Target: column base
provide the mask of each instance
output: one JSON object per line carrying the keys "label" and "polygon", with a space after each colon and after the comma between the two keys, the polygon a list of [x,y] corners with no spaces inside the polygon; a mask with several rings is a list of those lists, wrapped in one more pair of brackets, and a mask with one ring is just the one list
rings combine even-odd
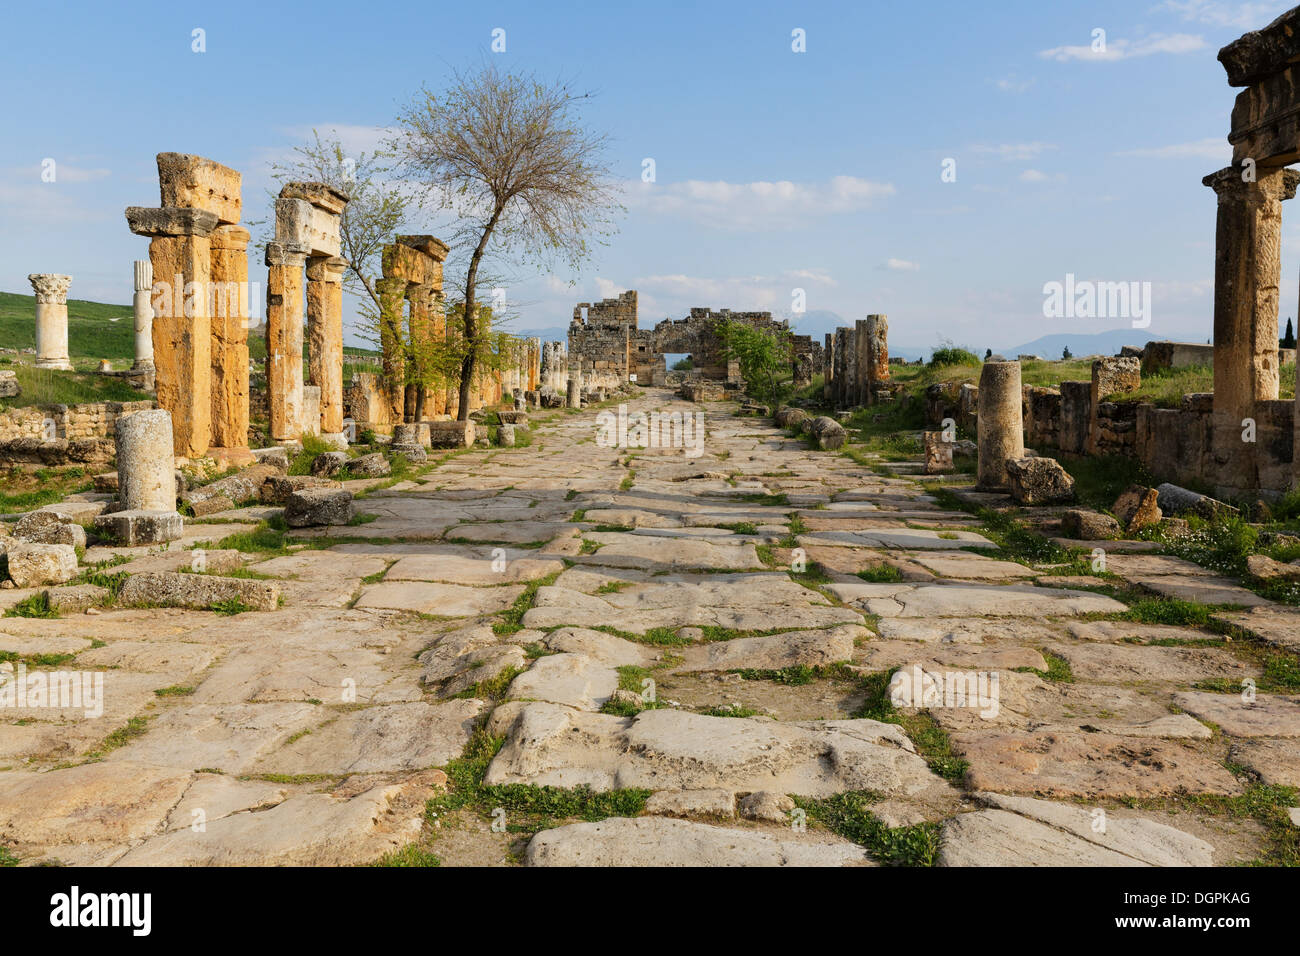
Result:
{"label": "column base", "polygon": [[73,367],[67,359],[45,359],[37,358],[34,363],[36,368],[72,371]]}
{"label": "column base", "polygon": [[214,460],[219,466],[226,467],[253,465],[257,460],[248,447],[224,447],[212,446],[207,451],[206,456]]}
{"label": "column base", "polygon": [[332,433],[323,432],[318,436],[324,443],[335,450],[345,451],[349,448],[349,443],[346,434],[342,432]]}

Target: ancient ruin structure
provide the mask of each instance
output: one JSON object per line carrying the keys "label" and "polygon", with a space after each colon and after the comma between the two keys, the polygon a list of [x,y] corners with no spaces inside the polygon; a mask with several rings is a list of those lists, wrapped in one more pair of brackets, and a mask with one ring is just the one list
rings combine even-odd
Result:
{"label": "ancient ruin structure", "polygon": [[68,370],[72,368],[69,360],[68,335],[67,293],[72,279],[71,275],[54,274],[32,274],[27,277],[35,292],[36,302],[36,366],[42,368]]}
{"label": "ancient ruin structure", "polygon": [[164,409],[138,411],[118,418],[116,425],[116,453],[120,510],[96,518],[96,526],[109,533],[120,542],[131,545],[160,543],[177,539],[181,536],[183,521],[176,509],[177,491],[172,449],[174,440],[170,413]]}
{"label": "ancient ruin structure", "polygon": [[[449,250],[445,243],[429,235],[396,236],[382,251],[382,277],[375,282],[380,301],[380,338],[382,374],[357,373],[342,399],[356,426],[387,433],[400,423],[436,421],[458,415],[459,395],[456,381],[443,381],[432,365],[438,345],[455,332],[448,327],[443,282],[443,266]],[[544,348],[539,338],[506,340],[496,369],[481,363],[470,391],[471,411],[539,389]],[[487,312],[480,313],[480,322],[487,321]],[[322,399],[322,417],[327,413]]]}
{"label": "ancient ruin structure", "polygon": [[151,336],[158,402],[171,416],[175,455],[190,458],[210,456],[230,465],[252,461],[248,447],[247,250],[249,232],[238,224],[242,212],[240,173],[200,156],[161,152],[157,157],[161,196],[161,208],[128,207],[125,215],[132,232],[150,237],[150,262],[153,275]]}
{"label": "ancient ruin structure", "polygon": [[[276,440],[297,440],[304,432],[317,434],[337,447],[347,447],[342,428],[342,273],[348,263],[341,258],[340,219],[349,199],[346,194],[324,183],[292,182],[284,185],[276,202],[275,241],[267,245],[267,376],[271,437]],[[311,393],[303,369],[303,271],[306,266],[308,340],[314,344]]]}
{"label": "ancient ruin structure", "polygon": [[[615,389],[628,382],[658,385],[668,385],[667,354],[690,354],[693,367],[685,379],[723,382],[736,389],[742,385],[738,361],[728,359],[717,333],[717,323],[724,321],[742,322],[788,333],[788,323],[773,318],[770,312],[736,312],[696,307],[683,319],[665,319],[651,328],[639,329],[637,293],[631,289],[617,297],[575,306],[569,330],[567,355],[570,367],[579,370],[583,386],[594,389]],[[811,382],[811,370],[819,351],[808,336],[794,336],[792,361],[797,375],[801,364]]]}
{"label": "ancient ruin structure", "polygon": [[886,315],[874,314],[857,321],[853,327],[841,327],[826,335],[823,364],[824,384],[823,397],[837,407],[846,408],[875,404],[886,398],[890,376],[888,349],[888,324]]}
{"label": "ancient ruin structure", "polygon": [[[1288,410],[1273,407],[1279,395],[1278,340],[1278,303],[1280,283],[1281,203],[1295,195],[1300,172],[1284,168],[1300,159],[1300,7],[1287,12],[1263,29],[1246,34],[1218,52],[1230,86],[1244,88],[1234,103],[1228,140],[1233,145],[1233,164],[1206,177],[1203,182],[1217,193],[1214,325],[1213,482],[1222,494],[1266,487],[1261,471],[1268,471],[1259,441],[1248,441],[1248,424],[1291,417],[1292,449],[1300,422],[1292,401]],[[1293,477],[1300,478],[1300,466],[1292,453]]]}
{"label": "ancient ruin structure", "polygon": [[152,390],[154,386],[154,357],[152,336],[153,310],[151,302],[153,281],[152,263],[148,260],[137,260],[133,265],[134,292],[133,300],[134,360],[131,370],[132,374],[146,379],[145,387]]}
{"label": "ancient ruin structure", "polygon": [[1007,488],[1006,461],[1024,457],[1024,449],[1020,363],[1014,362],[988,362],[983,365],[980,383],[980,397],[977,422],[978,444],[977,486],[982,490],[997,490]]}

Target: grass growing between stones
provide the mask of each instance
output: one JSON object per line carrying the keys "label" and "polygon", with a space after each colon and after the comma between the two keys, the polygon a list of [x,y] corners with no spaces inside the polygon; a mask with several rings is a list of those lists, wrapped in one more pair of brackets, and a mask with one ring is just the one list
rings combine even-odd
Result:
{"label": "grass growing between stones", "polygon": [[870,806],[879,800],[879,796],[871,791],[850,791],[825,798],[817,799],[793,797],[796,806],[804,810],[809,820],[864,847],[876,861],[889,866],[933,866],[940,847],[939,824],[925,823],[891,829],[870,813]]}
{"label": "grass growing between stones", "polygon": [[44,591],[32,595],[18,602],[4,612],[4,617],[39,618],[51,619],[59,617],[58,610],[52,606],[48,592]]}
{"label": "grass growing between stones", "polygon": [[441,860],[432,852],[416,844],[412,843],[384,855],[369,866],[378,867],[428,868],[441,866]]}
{"label": "grass growing between stones", "polygon": [[894,565],[882,564],[871,568],[864,569],[856,573],[856,576],[867,582],[874,583],[898,583],[903,581],[903,572]]}
{"label": "grass growing between stones", "polygon": [[483,781],[490,763],[504,743],[504,737],[492,737],[481,727],[471,739],[462,756],[443,768],[448,778],[448,790],[431,798],[426,804],[425,819],[431,826],[439,824],[444,815],[458,811],[470,811],[485,819],[499,819],[503,810],[506,832],[530,835],[574,818],[588,821],[597,821],[613,816],[635,816],[641,813],[651,790],[629,789],[597,792],[585,787],[571,789],[527,784],[485,785]]}
{"label": "grass growing between stones", "polygon": [[20,859],[7,847],[0,845],[0,867],[16,867],[20,865]]}
{"label": "grass growing between stones", "polygon": [[[1264,849],[1259,857],[1242,865],[1251,866],[1300,866],[1300,829],[1290,822],[1287,809],[1300,805],[1300,791],[1293,787],[1262,784],[1253,780],[1246,780],[1246,792],[1234,796],[1177,794],[1166,797],[1119,800],[1120,805],[1133,809],[1174,814],[1189,813],[1207,814],[1233,820],[1252,820],[1264,828]],[[1243,768],[1229,764],[1227,768],[1242,777],[1247,773]]]}
{"label": "grass growing between stones", "polygon": [[903,711],[895,708],[889,697],[889,685],[893,674],[898,668],[860,677],[861,688],[866,694],[865,703],[851,716],[855,719],[865,718],[899,725],[907,734],[917,751],[934,773],[958,785],[964,780],[969,763],[953,753],[947,732],[925,711]]}
{"label": "grass growing between stones", "polygon": [[1062,683],[1073,683],[1075,679],[1069,664],[1065,659],[1046,650],[1039,648],[1041,653],[1048,666],[1046,670],[1028,667],[1022,667],[1012,668],[1016,673],[1032,673],[1047,681]]}
{"label": "grass growing between stones", "polygon": [[541,587],[553,585],[561,572],[557,571],[542,578],[535,579],[527,583],[524,590],[509,609],[501,613],[500,619],[493,624],[493,632],[499,636],[514,634],[523,628],[522,621],[523,616],[533,605],[537,592]]}

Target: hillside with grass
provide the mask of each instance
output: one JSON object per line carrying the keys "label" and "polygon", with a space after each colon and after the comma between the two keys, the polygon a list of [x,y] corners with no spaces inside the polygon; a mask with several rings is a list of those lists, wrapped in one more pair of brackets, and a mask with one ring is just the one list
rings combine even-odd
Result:
{"label": "hillside with grass", "polygon": [[[69,356],[76,372],[57,371],[32,367],[32,354],[12,355],[0,354],[0,368],[15,370],[22,394],[15,398],[0,399],[0,409],[41,404],[75,404],[105,401],[137,401],[150,396],[135,389],[122,379],[96,374],[100,360],[108,359],[115,370],[128,369],[134,361],[133,308],[129,305],[114,305],[75,299],[68,299]],[[0,292],[0,348],[22,351],[35,349],[35,296]],[[263,362],[266,354],[265,339],[259,333],[249,335],[250,359],[257,364]],[[344,380],[349,381],[355,370],[374,370],[376,366],[345,361]],[[376,356],[375,350],[344,346],[345,356]]]}

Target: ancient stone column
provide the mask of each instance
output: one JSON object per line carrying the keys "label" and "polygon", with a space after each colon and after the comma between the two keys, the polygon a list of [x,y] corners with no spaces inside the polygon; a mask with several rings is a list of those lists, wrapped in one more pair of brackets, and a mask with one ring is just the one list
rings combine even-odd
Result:
{"label": "ancient stone column", "polygon": [[307,263],[307,307],[310,384],[320,388],[320,438],[339,449],[347,449],[347,438],[343,431],[343,363],[342,280],[347,261],[338,257],[313,257]]}
{"label": "ancient stone column", "polygon": [[132,232],[151,237],[149,253],[154,276],[152,305],[154,316],[152,327],[157,402],[171,414],[176,456],[196,459],[205,455],[211,443],[211,324],[208,307],[211,260],[211,233],[218,223],[215,213],[201,209],[174,207],[151,208],[129,207],[125,214]]}
{"label": "ancient stone column", "polygon": [[151,300],[153,281],[152,263],[147,260],[134,261],[134,292],[133,303],[134,325],[134,349],[135,355],[132,371],[150,374],[154,369],[152,333],[153,311]]}
{"label": "ancient stone column", "polygon": [[406,358],[404,348],[403,323],[403,311],[407,281],[400,278],[386,278],[376,280],[375,285],[380,301],[380,338],[383,378],[389,397],[389,413],[391,422],[402,422],[404,414],[404,389],[406,373]]}
{"label": "ancient stone column", "polygon": [[1258,486],[1253,445],[1242,440],[1245,419],[1254,419],[1256,402],[1277,399],[1279,387],[1278,348],[1278,311],[1280,271],[1281,202],[1294,196],[1300,180],[1300,172],[1281,168],[1257,168],[1254,182],[1244,182],[1241,168],[1228,167],[1204,178],[1203,182],[1217,193],[1215,275],[1213,457],[1217,472],[1216,487],[1237,492]]}
{"label": "ancient stone column", "polygon": [[566,406],[572,408],[580,408],[581,378],[580,373],[571,372],[568,379],[567,383]]}
{"label": "ancient stone column", "polygon": [[267,347],[266,367],[271,438],[277,441],[296,440],[301,436],[303,428],[303,270],[307,254],[300,245],[272,241],[267,247],[265,260],[268,270],[266,343]]}
{"label": "ancient stone column", "polygon": [[120,417],[115,421],[116,457],[119,480],[118,491],[123,510],[175,511],[177,497],[171,415],[164,408],[136,412]]}
{"label": "ancient stone column", "polygon": [[887,316],[881,314],[867,315],[865,333],[867,341],[867,370],[866,399],[869,404],[874,400],[875,393],[872,386],[889,380],[890,376],[888,348],[887,344],[888,328]]}
{"label": "ancient stone column", "polygon": [[222,225],[213,230],[210,238],[211,254],[209,306],[212,338],[211,347],[211,400],[212,434],[208,455],[224,466],[250,464],[255,460],[248,447],[249,409],[249,368],[248,329],[249,313],[247,248],[250,238],[249,230],[237,225]]}
{"label": "ancient stone column", "polygon": [[419,421],[424,419],[424,389],[430,377],[430,370],[432,343],[432,290],[428,285],[411,283],[407,285],[406,294],[408,305],[408,331],[411,348],[412,370],[405,391],[404,412],[406,421]]}
{"label": "ancient stone column", "polygon": [[855,388],[850,404],[866,406],[871,403],[870,380],[870,365],[868,323],[866,319],[855,320],[853,332],[854,362],[854,378]]}
{"label": "ancient stone column", "polygon": [[176,510],[175,444],[170,413],[164,409],[150,409],[127,414],[116,419],[114,425],[120,509],[95,517],[94,522],[97,531],[127,546],[156,544],[179,539],[183,532],[183,520]]}
{"label": "ancient stone column", "polygon": [[66,370],[71,370],[68,347],[68,336],[67,293],[72,276],[59,274],[32,274],[27,277],[34,288],[36,300],[36,367]]}
{"label": "ancient stone column", "polygon": [[1000,490],[1009,487],[1005,466],[1007,460],[1024,457],[1021,374],[1019,362],[988,362],[983,365],[980,381],[977,420],[978,461],[977,470],[977,487],[983,490]]}

